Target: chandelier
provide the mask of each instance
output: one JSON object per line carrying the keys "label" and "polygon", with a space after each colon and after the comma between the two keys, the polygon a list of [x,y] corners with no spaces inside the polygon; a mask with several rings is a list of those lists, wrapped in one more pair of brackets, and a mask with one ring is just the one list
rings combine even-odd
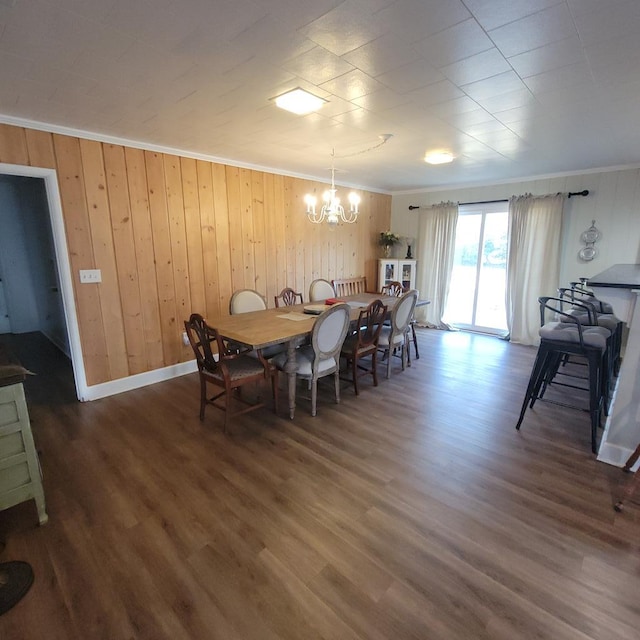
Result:
{"label": "chandelier", "polygon": [[348,193],[349,208],[346,212],[337,195],[334,178],[335,170],[334,164],[335,150],[332,150],[331,177],[331,187],[323,195],[323,204],[319,213],[316,209],[317,198],[310,194],[305,195],[304,200],[306,207],[306,213],[310,221],[314,223],[321,223],[326,221],[329,226],[333,228],[340,222],[352,224],[356,221],[359,213],[358,206],[361,200],[358,194],[354,192]]}

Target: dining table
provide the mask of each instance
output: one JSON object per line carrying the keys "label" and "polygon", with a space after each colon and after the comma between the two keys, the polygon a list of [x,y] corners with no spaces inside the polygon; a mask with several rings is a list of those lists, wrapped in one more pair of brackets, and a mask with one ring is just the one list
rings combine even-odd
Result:
{"label": "dining table", "polygon": [[[245,344],[255,350],[286,343],[287,349],[287,358],[283,370],[287,374],[289,418],[294,419],[296,403],[296,374],[298,367],[296,359],[296,350],[310,335],[318,315],[305,312],[305,307],[317,307],[317,304],[307,303],[277,308],[273,308],[233,315],[223,315],[207,318],[207,324],[214,328],[226,339]],[[350,306],[351,322],[357,321],[361,309],[367,306],[375,299],[379,299],[391,310],[401,298],[375,293],[360,293],[339,298]]]}

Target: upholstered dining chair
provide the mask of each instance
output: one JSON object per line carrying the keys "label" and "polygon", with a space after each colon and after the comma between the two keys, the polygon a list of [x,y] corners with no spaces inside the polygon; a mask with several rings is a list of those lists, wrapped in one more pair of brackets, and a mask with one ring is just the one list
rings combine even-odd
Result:
{"label": "upholstered dining chair", "polygon": [[297,293],[293,288],[286,287],[281,291],[279,295],[274,296],[275,307],[292,306],[297,304],[301,304],[304,302],[303,298],[302,293]]}
{"label": "upholstered dining chair", "polygon": [[410,323],[413,316],[418,294],[417,290],[412,289],[404,293],[393,308],[391,312],[391,324],[387,327],[383,327],[379,337],[378,348],[383,351],[387,360],[387,366],[386,377],[389,378],[391,373],[391,365],[392,355],[395,350],[399,348],[403,371],[406,367],[408,346],[408,331],[410,327]]}
{"label": "upholstered dining chair", "polygon": [[[365,375],[372,375],[374,386],[378,386],[377,371],[377,355],[379,338],[387,312],[387,307],[377,298],[371,302],[368,307],[361,309],[355,332],[346,338],[341,349],[341,356],[351,368],[351,379],[353,383],[355,394],[359,396],[358,378]],[[371,362],[369,369],[360,361],[370,356]]]}
{"label": "upholstered dining chair", "polygon": [[325,279],[316,279],[311,282],[309,293],[309,298],[310,302],[321,302],[329,298],[335,297],[335,291],[331,283]]}
{"label": "upholstered dining chair", "polygon": [[[274,408],[276,414],[278,409],[278,370],[259,353],[257,358],[248,356],[246,352],[237,352],[235,347],[230,349],[225,339],[213,328],[209,326],[201,315],[193,313],[184,324],[190,344],[196,357],[200,383],[200,421],[204,420],[206,406],[211,405],[225,412],[224,433],[227,430],[230,418],[265,406],[263,402],[249,403],[239,393],[235,396],[234,391],[239,391],[242,386],[264,380],[271,380]],[[219,393],[209,397],[206,389],[209,384],[221,389]],[[244,408],[232,412],[232,405],[237,403],[244,404]],[[217,359],[213,356],[212,344],[217,348]]]}
{"label": "upholstered dining chair", "polygon": [[[265,299],[257,291],[250,289],[243,289],[234,292],[230,300],[229,307],[230,316],[255,311],[267,310],[267,305]],[[286,350],[286,345],[275,345],[267,347],[261,350],[262,355],[268,359]],[[250,351],[246,354],[258,358],[258,352],[254,351]],[[234,341],[233,345],[238,346]]]}
{"label": "upholstered dining chair", "polygon": [[254,311],[263,310],[267,308],[266,300],[256,291],[252,289],[242,289],[236,291],[233,293],[229,303],[229,313],[232,315]]}
{"label": "upholstered dining chair", "polygon": [[[381,294],[395,297],[399,297],[408,290],[398,281],[391,281],[382,287]],[[420,357],[419,352],[417,337],[415,329],[416,321],[414,316],[412,315],[410,325],[415,352],[417,360]],[[407,358],[410,363],[410,349],[407,347]],[[389,325],[389,322],[385,323]]]}
{"label": "upholstered dining chair", "polygon": [[[317,398],[317,383],[319,378],[333,374],[335,379],[335,395],[336,403],[340,402],[339,370],[340,362],[340,351],[350,325],[350,307],[343,302],[332,306],[317,317],[311,333],[311,344],[296,348],[296,355],[298,369],[296,373],[297,377],[308,381],[311,389],[311,415],[316,416]],[[284,370],[288,354],[284,353],[275,357],[271,362],[280,370]]]}

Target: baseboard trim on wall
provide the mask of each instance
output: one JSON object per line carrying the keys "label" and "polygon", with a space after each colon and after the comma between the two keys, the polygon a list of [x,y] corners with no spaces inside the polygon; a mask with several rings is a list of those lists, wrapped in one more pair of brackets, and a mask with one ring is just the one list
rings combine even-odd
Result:
{"label": "baseboard trim on wall", "polygon": [[195,359],[190,361],[185,362],[155,370],[99,384],[86,387],[80,401],[90,401],[132,390],[198,371]]}
{"label": "baseboard trim on wall", "polygon": [[[600,448],[598,453],[597,460],[603,462],[619,467],[623,467],[633,452],[635,450],[605,442]],[[634,466],[633,470],[636,471],[640,468],[640,460]]]}

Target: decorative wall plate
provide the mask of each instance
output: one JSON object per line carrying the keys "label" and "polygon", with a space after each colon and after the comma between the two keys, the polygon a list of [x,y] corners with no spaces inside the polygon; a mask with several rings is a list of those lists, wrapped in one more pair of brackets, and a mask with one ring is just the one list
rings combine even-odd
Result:
{"label": "decorative wall plate", "polygon": [[586,246],[580,250],[578,255],[581,260],[585,261],[590,261],[596,257],[597,253],[597,249],[592,246]]}
{"label": "decorative wall plate", "polygon": [[591,244],[597,242],[601,237],[601,232],[594,226],[595,220],[594,220],[591,227],[589,228],[581,234],[581,241],[587,244]]}

